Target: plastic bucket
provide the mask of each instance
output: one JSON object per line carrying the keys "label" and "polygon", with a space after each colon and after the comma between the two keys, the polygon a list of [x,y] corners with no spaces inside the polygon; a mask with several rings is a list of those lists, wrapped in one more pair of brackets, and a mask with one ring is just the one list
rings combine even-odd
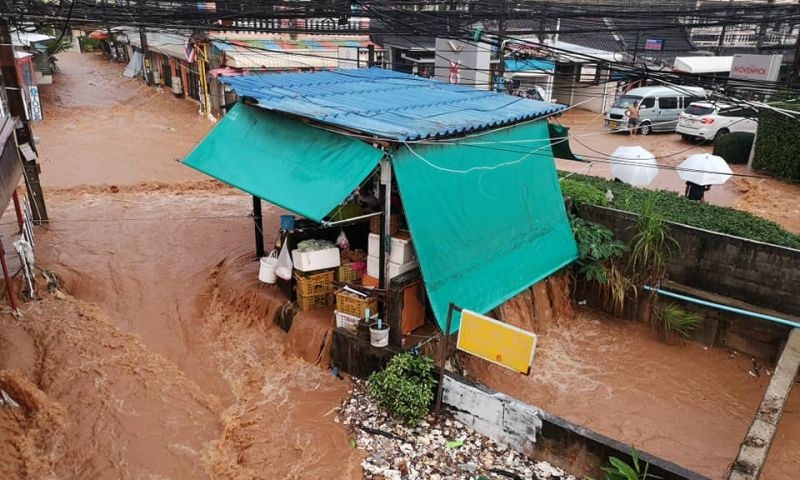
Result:
{"label": "plastic bucket", "polygon": [[370,342],[372,346],[377,347],[387,347],[389,340],[389,326],[383,323],[383,328],[379,329],[375,326],[370,326]]}
{"label": "plastic bucket", "polygon": [[280,215],[280,230],[292,230],[295,226],[295,215]]}
{"label": "plastic bucket", "polygon": [[262,257],[260,260],[260,265],[258,277],[260,281],[265,283],[272,284],[276,283],[277,279],[275,271],[278,263],[277,258],[270,256],[268,257]]}

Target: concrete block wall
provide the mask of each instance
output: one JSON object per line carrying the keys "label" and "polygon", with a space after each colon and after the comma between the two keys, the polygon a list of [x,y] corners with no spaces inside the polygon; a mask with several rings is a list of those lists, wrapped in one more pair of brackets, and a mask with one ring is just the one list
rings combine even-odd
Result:
{"label": "concrete block wall", "polygon": [[[445,377],[443,396],[443,404],[452,411],[456,419],[480,433],[487,436],[537,460],[545,460],[578,477],[603,478],[601,468],[607,465],[610,455],[631,463],[631,446],[624,444],[572,423],[462,377],[448,373]],[[640,452],[642,461],[651,463],[649,472],[665,480],[708,480],[704,476],[644,452]]]}
{"label": "concrete block wall", "polygon": [[[705,230],[680,224],[671,223],[671,234],[680,246],[680,252],[673,256],[668,267],[668,275],[671,280],[687,286],[707,291],[791,315],[800,315],[800,297],[797,293],[800,282],[800,250],[782,247]],[[633,233],[636,215],[611,208],[585,205],[580,207],[580,216],[587,220],[604,225],[614,231],[618,239],[629,240]]]}

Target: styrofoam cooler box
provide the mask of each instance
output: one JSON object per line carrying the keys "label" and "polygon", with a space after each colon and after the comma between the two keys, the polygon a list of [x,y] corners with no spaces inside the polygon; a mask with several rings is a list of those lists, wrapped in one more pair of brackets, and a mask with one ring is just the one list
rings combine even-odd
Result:
{"label": "styrofoam cooler box", "polygon": [[[390,279],[418,267],[418,263],[416,260],[412,260],[403,264],[397,264],[393,262],[389,262],[390,268]],[[367,274],[372,277],[376,278],[380,278],[380,258],[369,255],[367,258]]]}
{"label": "styrofoam cooler box", "polygon": [[[396,264],[401,265],[412,261],[416,258],[410,237],[402,234],[392,237],[391,244],[392,242],[391,251],[389,257],[389,261]],[[376,234],[370,233],[368,243],[368,255],[378,258],[380,254],[380,236]]]}
{"label": "styrofoam cooler box", "polygon": [[340,250],[336,247],[321,250],[302,252],[296,249],[292,251],[292,259],[295,269],[306,272],[339,267],[341,263],[340,258]]}

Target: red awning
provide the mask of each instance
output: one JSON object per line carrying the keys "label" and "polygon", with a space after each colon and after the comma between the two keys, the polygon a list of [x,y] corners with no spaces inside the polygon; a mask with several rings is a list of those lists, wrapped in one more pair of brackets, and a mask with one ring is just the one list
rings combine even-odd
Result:
{"label": "red awning", "polygon": [[109,36],[108,32],[104,32],[99,30],[92,32],[89,34],[89,38],[99,40],[105,40],[109,38]]}

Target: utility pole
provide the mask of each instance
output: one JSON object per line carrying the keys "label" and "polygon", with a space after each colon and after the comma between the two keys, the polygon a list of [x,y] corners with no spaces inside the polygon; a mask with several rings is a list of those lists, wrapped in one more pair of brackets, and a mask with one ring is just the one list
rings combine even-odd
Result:
{"label": "utility pole", "polygon": [[790,81],[797,82],[800,78],[800,32],[799,30],[797,39],[795,43],[795,52],[792,71],[790,77]]}
{"label": "utility pole", "polygon": [[18,146],[27,153],[21,157],[28,197],[32,204],[33,220],[35,224],[47,223],[48,219],[45,201],[39,178],[40,172],[40,166],[37,162],[37,152],[24,98],[23,86],[19,81],[9,24],[6,18],[0,16],[0,69],[5,86],[11,115],[18,118],[18,127],[15,131]]}
{"label": "utility pole", "polygon": [[144,27],[140,27],[139,31],[140,35],[140,40],[142,52],[142,75],[145,82],[148,86],[151,85],[150,74],[151,67],[149,57],[149,50],[147,42],[146,31]]}
{"label": "utility pole", "polygon": [[[727,31],[727,24],[723,23],[718,41],[717,51],[717,55],[721,55],[723,49],[724,41]],[[733,4],[734,0],[729,0],[729,12],[727,16],[728,18],[732,18]]]}
{"label": "utility pole", "polygon": [[774,0],[767,0],[768,6],[766,13],[765,13],[759,26],[756,38],[756,47],[759,51],[762,47],[765,39],[769,21],[770,19],[770,7],[774,4]]}
{"label": "utility pole", "polygon": [[497,52],[498,62],[496,72],[495,84],[500,88],[501,82],[504,87],[505,85],[504,75],[505,73],[505,64],[504,49],[506,33],[507,0],[502,0],[501,14],[498,20],[498,38],[499,42],[497,48]]}

